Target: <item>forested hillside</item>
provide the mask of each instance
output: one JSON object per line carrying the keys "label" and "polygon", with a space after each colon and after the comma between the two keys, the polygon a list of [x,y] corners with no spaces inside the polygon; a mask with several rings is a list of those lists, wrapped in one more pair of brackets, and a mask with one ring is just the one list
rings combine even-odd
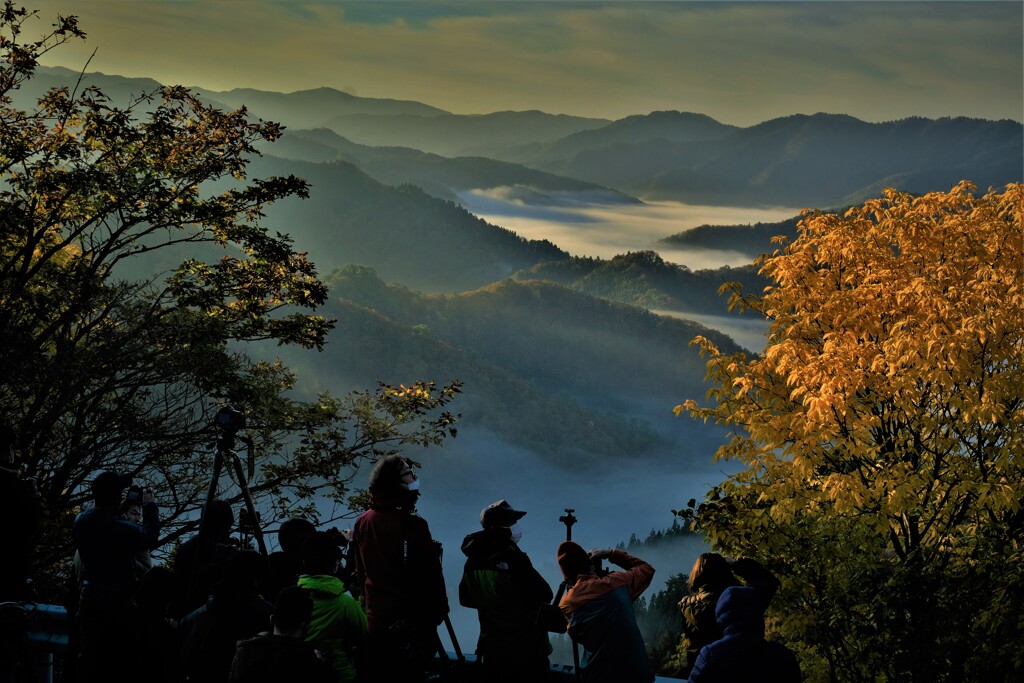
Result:
{"label": "forested hillside", "polygon": [[264,157],[253,162],[251,168],[256,175],[294,174],[305,179],[312,186],[308,200],[280,202],[269,209],[268,216],[291,235],[324,273],[350,262],[374,267],[387,280],[396,279],[414,288],[432,291],[454,291],[478,287],[541,261],[568,258],[567,254],[548,241],[528,241],[507,230],[487,223],[453,203],[432,197],[415,186],[391,187],[374,180],[351,164],[340,162],[321,164]]}
{"label": "forested hillside", "polygon": [[[505,280],[477,290],[445,295],[417,293],[397,283],[385,284],[370,268],[349,265],[330,276],[331,301],[323,311],[339,322],[322,358],[302,369],[314,386],[356,386],[381,379],[400,383],[423,377],[441,382],[458,377],[466,387],[461,407],[466,423],[488,427],[510,442],[527,446],[560,461],[584,451],[591,456],[652,454],[667,444],[663,438],[689,426],[674,419],[668,407],[681,392],[703,391],[704,362],[688,343],[698,333],[716,339],[724,348],[737,349],[727,337],[695,323],[656,316],[641,309],[584,295],[549,282]],[[291,362],[302,368],[302,359]]]}
{"label": "forested hillside", "polygon": [[661,309],[717,315],[727,312],[728,295],[719,293],[719,288],[728,283],[738,283],[744,292],[759,292],[768,281],[758,275],[756,267],[752,265],[733,268],[729,267],[692,271],[688,267],[666,262],[654,251],[624,253],[609,260],[576,257],[566,260],[541,263],[513,274],[515,280],[547,280],[562,284],[577,292],[653,310]]}

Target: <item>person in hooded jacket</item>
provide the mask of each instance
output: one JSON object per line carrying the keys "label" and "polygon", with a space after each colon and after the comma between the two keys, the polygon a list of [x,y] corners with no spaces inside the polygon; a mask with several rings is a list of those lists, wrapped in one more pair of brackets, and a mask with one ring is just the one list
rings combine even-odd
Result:
{"label": "person in hooded jacket", "polygon": [[328,533],[315,532],[302,544],[302,560],[305,573],[298,577],[298,586],[306,590],[312,599],[313,609],[306,631],[305,639],[329,655],[336,683],[349,683],[356,680],[361,656],[364,650],[367,633],[367,619],[362,607],[346,590],[345,584],[334,574],[342,552]]}
{"label": "person in hooded jacket", "polygon": [[[651,583],[655,570],[650,564],[619,549],[595,549],[588,552],[572,540],[559,544],[557,560],[568,588],[558,604],[568,624],[567,634],[584,649],[579,666],[583,683],[651,683],[656,677],[637,623],[633,603]],[[606,559],[623,570],[599,574],[595,562]]]}
{"label": "person in hooded jacket", "polygon": [[271,619],[271,631],[262,633],[250,639],[243,640],[238,643],[227,683],[281,683],[285,681],[295,681],[299,683],[331,683],[334,679],[334,673],[327,661],[315,647],[304,640],[314,607],[309,591],[294,585],[279,590]]}
{"label": "person in hooded jacket", "polygon": [[370,507],[355,520],[349,549],[349,564],[355,578],[354,588],[361,590],[366,611],[368,627],[367,656],[367,679],[373,681],[422,681],[440,646],[437,628],[448,614],[449,607],[441,564],[440,545],[433,540],[427,522],[415,512],[420,483],[410,460],[395,454],[384,457],[376,463],[369,479]]}
{"label": "person in hooded jacket", "polygon": [[723,591],[716,605],[716,618],[724,634],[722,638],[702,648],[688,678],[689,683],[731,683],[735,681],[757,681],[761,683],[799,683],[803,679],[794,653],[780,643],[765,640],[763,597],[756,589],[746,586],[730,586]]}
{"label": "person in hooded jacket", "polygon": [[677,675],[686,677],[703,647],[721,638],[723,634],[715,616],[716,605],[723,591],[729,586],[746,585],[756,589],[762,603],[762,615],[780,586],[779,581],[769,570],[752,558],[741,557],[736,559],[716,553],[703,553],[696,559],[688,579],[689,594],[678,603],[682,618],[681,648],[686,654],[686,660]]}
{"label": "person in hooded jacket", "polygon": [[460,605],[478,610],[480,632],[476,652],[487,679],[496,683],[512,683],[540,681],[550,672],[549,655],[552,649],[545,629],[538,625],[538,611],[553,599],[551,587],[533,566],[528,556],[517,545],[522,535],[518,522],[527,512],[513,509],[505,499],[489,504],[481,513],[480,520],[483,529],[466,536],[460,548],[467,557],[459,587]]}

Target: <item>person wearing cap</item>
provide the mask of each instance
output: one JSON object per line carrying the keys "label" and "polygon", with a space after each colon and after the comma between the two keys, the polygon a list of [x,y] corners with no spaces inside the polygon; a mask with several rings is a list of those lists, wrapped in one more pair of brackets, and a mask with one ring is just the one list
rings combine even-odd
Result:
{"label": "person wearing cap", "polygon": [[354,579],[352,587],[361,591],[366,611],[368,631],[367,652],[367,681],[426,681],[426,672],[440,646],[437,628],[447,616],[449,607],[441,564],[440,547],[432,538],[427,522],[415,512],[420,482],[410,460],[394,453],[384,457],[375,464],[369,479],[370,505],[355,521],[350,544],[348,566],[352,567]]}
{"label": "person wearing cap", "polygon": [[73,522],[72,539],[81,557],[81,589],[78,611],[81,634],[79,646],[79,680],[83,683],[112,680],[127,680],[128,672],[123,671],[126,658],[123,652],[123,633],[130,628],[131,599],[137,580],[135,572],[135,553],[152,549],[157,545],[160,527],[158,510],[152,488],[144,489],[142,497],[143,516],[141,525],[123,519],[119,514],[122,493],[131,483],[130,477],[108,470],[97,474],[92,484],[93,506],[80,513]]}
{"label": "person wearing cap", "polygon": [[460,605],[478,611],[480,631],[476,652],[488,680],[497,683],[512,683],[540,681],[548,675],[551,647],[546,630],[538,625],[538,612],[553,599],[552,588],[533,566],[528,556],[517,546],[522,534],[518,522],[527,512],[514,509],[504,498],[485,507],[479,516],[482,529],[466,536],[461,547],[467,558],[459,588]]}
{"label": "person wearing cap", "polygon": [[[589,552],[573,541],[563,541],[558,548],[557,560],[567,587],[559,606],[568,623],[567,632],[584,650],[579,666],[584,683],[651,683],[655,677],[635,616],[633,603],[651,583],[655,570],[650,564],[619,549],[596,549]],[[599,575],[595,563],[605,558],[622,570]]]}

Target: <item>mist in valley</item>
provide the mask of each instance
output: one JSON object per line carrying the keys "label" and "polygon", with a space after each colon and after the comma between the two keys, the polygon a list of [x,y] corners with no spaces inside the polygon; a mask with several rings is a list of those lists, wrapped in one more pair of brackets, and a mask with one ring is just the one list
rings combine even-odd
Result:
{"label": "mist in valley", "polygon": [[702,225],[732,225],[779,221],[798,215],[800,208],[775,207],[761,208],[692,205],[666,201],[637,203],[598,203],[587,201],[587,196],[576,193],[546,193],[542,196],[525,193],[518,187],[459,192],[459,199],[465,208],[488,222],[510,229],[526,239],[546,239],[575,256],[608,259],[631,251],[654,250],[665,260],[697,270],[746,265],[752,259],[741,251],[709,249],[685,249],[658,243],[659,239]]}

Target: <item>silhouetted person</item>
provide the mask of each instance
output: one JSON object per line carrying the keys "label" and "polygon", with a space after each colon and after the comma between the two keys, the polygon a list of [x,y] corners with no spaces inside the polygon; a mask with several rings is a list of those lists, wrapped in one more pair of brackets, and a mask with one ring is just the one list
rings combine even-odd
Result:
{"label": "silhouetted person", "polygon": [[724,635],[714,642],[702,648],[689,675],[689,683],[732,683],[736,681],[755,681],[767,683],[800,683],[802,676],[794,653],[780,643],[765,640],[763,596],[755,589],[747,586],[730,586],[723,591],[716,605],[716,617]]}
{"label": "silhouetted person", "polygon": [[751,558],[741,558],[735,559],[715,553],[702,553],[696,560],[689,576],[688,583],[690,593],[679,602],[682,619],[681,644],[687,655],[683,670],[679,673],[685,677],[696,660],[698,654],[703,647],[721,638],[723,634],[715,615],[718,599],[727,587],[746,584],[756,589],[763,604],[762,615],[779,587],[779,581],[763,565]]}
{"label": "silhouetted person", "polygon": [[408,460],[398,454],[383,457],[375,466],[369,480],[370,508],[355,521],[350,549],[350,565],[362,590],[368,621],[368,681],[423,681],[425,668],[432,662],[440,644],[436,629],[448,613],[447,595],[441,568],[439,545],[433,541],[426,521],[415,513],[420,482]]}
{"label": "silhouetted person", "polygon": [[31,599],[28,583],[31,574],[32,562],[40,532],[42,511],[40,497],[32,480],[25,479],[21,476],[16,451],[16,433],[8,424],[0,424],[0,514],[5,521],[4,538],[4,559],[0,563],[0,601],[22,601]]}
{"label": "silhouetted person", "polygon": [[234,525],[234,516],[230,503],[223,500],[216,499],[210,501],[203,512],[199,532],[180,544],[175,553],[173,567],[177,588],[175,615],[180,618],[197,608],[205,604],[230,558],[239,550],[239,546],[230,536]]}
{"label": "silhouetted person", "polygon": [[172,571],[164,566],[158,565],[151,568],[143,574],[136,588],[129,631],[124,634],[126,646],[125,656],[133,658],[134,662],[130,670],[135,672],[146,671],[147,683],[177,683],[181,677],[179,654],[180,643],[176,620],[172,617],[174,578]]}
{"label": "silhouetted person", "polygon": [[269,600],[274,600],[279,591],[288,586],[295,586],[298,578],[302,571],[302,545],[306,539],[316,532],[316,527],[308,520],[301,518],[291,518],[281,524],[278,531],[278,542],[281,550],[271,553],[268,557],[269,578],[265,595]]}
{"label": "silhouetted person", "polygon": [[234,656],[228,681],[234,683],[331,683],[334,679],[334,672],[322,655],[310,644],[305,641],[306,630],[313,613],[313,602],[307,591],[297,586],[283,588],[278,594],[271,619],[271,631],[239,642]]}
{"label": "silhouetted person", "polygon": [[303,542],[302,555],[304,573],[298,579],[298,586],[307,591],[313,602],[313,611],[306,632],[306,639],[329,656],[336,683],[350,683],[357,680],[357,673],[362,663],[361,659],[365,653],[367,634],[367,620],[362,606],[346,591],[346,587],[336,573],[341,557],[341,549],[329,534],[316,532]]}
{"label": "silhouetted person", "polygon": [[123,655],[123,636],[131,626],[131,599],[136,585],[135,554],[156,547],[159,531],[158,511],[152,489],[145,489],[143,496],[143,518],[142,526],[123,519],[117,514],[122,492],[130,483],[130,478],[109,470],[97,475],[91,486],[95,505],[76,516],[71,535],[81,558],[81,590],[78,615],[80,631],[78,680],[84,683],[113,680],[127,680],[126,659]]}
{"label": "silhouetted person", "polygon": [[476,651],[486,679],[495,683],[513,683],[543,681],[550,671],[549,658],[552,649],[545,629],[538,625],[538,612],[554,598],[551,587],[533,566],[527,554],[517,547],[523,533],[518,522],[527,512],[514,509],[503,499],[489,505],[481,512],[480,521],[483,529],[466,536],[460,548],[467,557],[459,587],[460,605],[477,610],[480,628]]}
{"label": "silhouetted person", "polygon": [[258,586],[265,572],[265,557],[253,551],[241,550],[231,555],[208,601],[182,619],[179,627],[181,634],[181,663],[186,681],[198,683],[223,683],[228,677],[238,641],[255,636],[267,628],[274,607],[260,595]]}
{"label": "silhouetted person", "polygon": [[[635,616],[633,603],[651,583],[655,570],[650,564],[621,550],[609,549],[592,550],[589,554],[573,541],[564,541],[558,547],[558,563],[568,587],[559,604],[568,624],[567,633],[584,649],[579,666],[584,683],[651,683],[655,677]],[[622,569],[599,576],[594,563],[605,558]]]}

